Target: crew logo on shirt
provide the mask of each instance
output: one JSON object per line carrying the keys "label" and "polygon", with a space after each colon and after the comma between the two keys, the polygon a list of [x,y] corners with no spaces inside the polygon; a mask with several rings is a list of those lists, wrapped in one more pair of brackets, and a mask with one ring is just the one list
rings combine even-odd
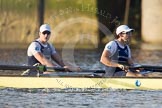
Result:
{"label": "crew logo on shirt", "polygon": [[108,49],[111,49],[111,46],[108,46]]}
{"label": "crew logo on shirt", "polygon": [[35,50],[38,51],[41,49],[39,47],[35,47]]}

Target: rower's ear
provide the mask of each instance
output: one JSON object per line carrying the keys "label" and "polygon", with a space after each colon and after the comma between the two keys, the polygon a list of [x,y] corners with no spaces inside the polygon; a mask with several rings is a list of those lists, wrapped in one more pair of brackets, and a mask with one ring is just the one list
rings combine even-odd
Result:
{"label": "rower's ear", "polygon": [[39,32],[39,37],[41,34],[41,32]]}
{"label": "rower's ear", "polygon": [[118,33],[120,34],[117,36],[121,37],[119,36],[123,37],[122,33]]}

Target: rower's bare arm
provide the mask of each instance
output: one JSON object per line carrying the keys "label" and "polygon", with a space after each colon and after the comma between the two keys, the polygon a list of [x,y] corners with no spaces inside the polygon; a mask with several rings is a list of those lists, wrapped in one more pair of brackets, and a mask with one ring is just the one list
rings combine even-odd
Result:
{"label": "rower's bare arm", "polygon": [[62,67],[66,66],[65,65],[63,62],[62,58],[60,57],[58,53],[56,53],[51,56],[54,61]]}
{"label": "rower's bare arm", "polygon": [[129,58],[128,60],[128,64],[131,65],[135,64],[134,63],[132,59],[133,58]]}
{"label": "rower's bare arm", "polygon": [[100,62],[107,66],[116,67],[123,68],[123,65],[117,63],[110,60],[110,52],[106,50],[104,50],[101,56]]}
{"label": "rower's bare arm", "polygon": [[46,56],[43,56],[43,54],[39,52],[35,54],[34,57],[43,65],[50,66],[54,66],[54,64],[49,61],[49,60],[44,57]]}
{"label": "rower's bare arm", "polygon": [[63,62],[62,58],[56,53],[52,55],[52,59],[61,66],[63,67],[68,71],[81,71],[81,68],[77,66],[74,66],[74,65],[70,63],[65,61]]}

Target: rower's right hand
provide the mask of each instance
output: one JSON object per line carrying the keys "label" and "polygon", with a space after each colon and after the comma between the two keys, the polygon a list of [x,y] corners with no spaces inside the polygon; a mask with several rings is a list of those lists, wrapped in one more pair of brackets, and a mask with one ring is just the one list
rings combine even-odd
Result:
{"label": "rower's right hand", "polygon": [[129,69],[129,67],[124,65],[119,65],[119,68],[125,71],[128,71]]}

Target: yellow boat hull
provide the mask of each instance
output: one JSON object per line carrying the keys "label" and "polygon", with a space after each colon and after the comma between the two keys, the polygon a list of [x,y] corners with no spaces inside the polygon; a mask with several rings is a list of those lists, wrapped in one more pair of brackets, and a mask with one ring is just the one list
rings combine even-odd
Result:
{"label": "yellow boat hull", "polygon": [[42,88],[57,88],[61,89],[70,88],[103,88],[122,89],[131,89],[148,90],[162,90],[162,86],[160,83],[162,82],[162,78],[92,78],[74,77],[15,77],[5,76],[1,76],[0,79],[0,87],[3,88]]}

